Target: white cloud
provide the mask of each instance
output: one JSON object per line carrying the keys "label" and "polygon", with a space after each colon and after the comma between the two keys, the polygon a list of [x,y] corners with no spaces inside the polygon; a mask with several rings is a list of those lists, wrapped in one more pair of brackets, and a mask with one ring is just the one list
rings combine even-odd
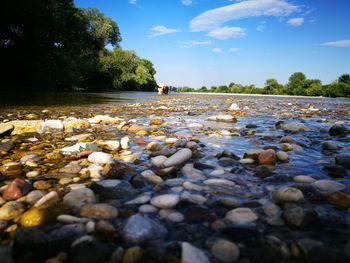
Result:
{"label": "white cloud", "polygon": [[289,19],[287,23],[292,26],[293,26],[297,27],[302,25],[304,22],[304,18],[300,17],[296,18],[293,18]]}
{"label": "white cloud", "polygon": [[230,53],[234,53],[239,51],[241,49],[237,48],[230,48],[229,51]]}
{"label": "white cloud", "polygon": [[287,16],[296,11],[300,9],[298,6],[288,3],[287,0],[246,0],[222,7],[210,10],[207,11],[192,19],[190,23],[190,27],[191,31],[196,32],[208,30],[218,27],[224,23],[229,21],[234,20],[250,17],[271,16],[281,17],[282,16]]}
{"label": "white cloud", "polygon": [[129,2],[130,4],[137,5],[137,0],[129,0]]}
{"label": "white cloud", "polygon": [[223,28],[218,28],[211,31],[207,34],[207,36],[222,40],[226,39],[237,38],[245,36],[246,35],[245,30],[239,27],[221,27]]}
{"label": "white cloud", "polygon": [[184,41],[180,42],[180,47],[183,48],[190,48],[195,46],[199,46],[210,45],[211,43],[211,41]]}
{"label": "white cloud", "polygon": [[181,0],[181,2],[182,4],[187,6],[192,4],[193,1],[191,0]]}
{"label": "white cloud", "polygon": [[345,47],[350,47],[350,39],[346,39],[348,40],[343,40],[328,42],[322,43],[321,46],[325,46],[338,47],[344,48]]}
{"label": "white cloud", "polygon": [[266,21],[261,21],[257,27],[256,30],[260,32],[264,32],[266,27],[268,27],[266,25]]}
{"label": "white cloud", "polygon": [[151,37],[155,37],[167,34],[171,34],[173,33],[180,32],[180,30],[168,28],[166,26],[160,25],[158,25],[150,29],[150,34],[147,36]]}
{"label": "white cloud", "polygon": [[217,53],[223,53],[222,49],[218,48],[214,48],[213,47],[212,52]]}

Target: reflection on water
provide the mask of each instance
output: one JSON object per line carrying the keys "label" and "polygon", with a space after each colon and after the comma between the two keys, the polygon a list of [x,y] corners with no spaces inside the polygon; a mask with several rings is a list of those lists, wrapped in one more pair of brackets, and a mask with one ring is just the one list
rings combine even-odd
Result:
{"label": "reflection on water", "polygon": [[95,104],[111,104],[123,102],[131,102],[134,100],[138,102],[147,100],[157,95],[155,92],[108,92],[98,93],[76,92],[22,92],[14,93],[4,92],[0,92],[0,107],[17,106],[73,106]]}

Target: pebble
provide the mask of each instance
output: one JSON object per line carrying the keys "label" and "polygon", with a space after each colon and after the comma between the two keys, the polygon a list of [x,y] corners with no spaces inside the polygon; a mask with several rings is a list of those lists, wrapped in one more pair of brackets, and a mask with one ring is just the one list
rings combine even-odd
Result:
{"label": "pebble", "polygon": [[26,195],[26,202],[31,205],[33,205],[44,196],[46,195],[46,192],[44,191],[39,190],[35,190],[30,192]]}
{"label": "pebble", "polygon": [[192,152],[191,150],[187,148],[184,148],[178,151],[167,159],[163,164],[164,169],[165,168],[173,166],[178,166],[183,164],[189,160],[192,156]]}
{"label": "pebble", "polygon": [[344,126],[340,124],[336,124],[332,126],[329,130],[329,134],[332,136],[336,136],[345,135],[349,133],[350,133],[350,131]]}
{"label": "pebble", "polygon": [[18,178],[14,180],[8,185],[3,194],[3,198],[6,200],[8,200],[13,201],[11,200],[16,200],[26,195],[29,191],[31,187],[29,183],[24,180]]}
{"label": "pebble", "polygon": [[59,170],[60,174],[61,173],[76,174],[79,173],[82,168],[79,163],[78,161],[73,161],[71,162]]}
{"label": "pebble", "polygon": [[40,173],[39,171],[29,171],[31,172],[26,173],[26,177],[31,178],[37,177]]}
{"label": "pebble", "polygon": [[210,261],[203,251],[186,242],[182,242],[181,244],[182,250],[181,259],[181,263],[210,263]]}
{"label": "pebble", "polygon": [[158,117],[155,117],[150,120],[150,124],[148,125],[154,125],[158,126],[163,124],[165,122],[162,118]]}
{"label": "pebble", "polygon": [[156,239],[162,239],[167,237],[168,233],[167,229],[163,225],[156,221],[151,219],[144,215],[136,214],[128,218],[122,230],[121,234],[124,241],[128,243],[138,245],[136,244],[141,244],[148,241]]}
{"label": "pebble", "polygon": [[44,224],[47,220],[47,213],[49,213],[44,210],[46,209],[41,209],[34,207],[30,209],[23,214],[20,220],[21,225],[25,227],[36,227]]}
{"label": "pebble", "polygon": [[67,224],[72,224],[79,223],[84,224],[90,222],[92,222],[88,220],[90,219],[78,217],[70,215],[64,214],[57,216],[57,221]]}
{"label": "pebble", "polygon": [[253,223],[258,220],[258,216],[249,208],[241,207],[243,208],[237,208],[233,209],[226,213],[225,219],[229,221],[234,224],[241,225],[245,225]]}
{"label": "pebble", "polygon": [[0,167],[0,173],[6,176],[14,176],[22,174],[23,170],[23,167],[21,163],[15,162],[9,162]]}
{"label": "pebble", "polygon": [[166,217],[168,221],[172,222],[173,223],[179,223],[184,221],[184,219],[185,219],[183,214],[179,212],[175,212],[177,211],[173,212],[169,213],[170,214]]}
{"label": "pebble", "polygon": [[346,187],[344,184],[330,180],[318,180],[312,183],[313,188],[314,187],[319,191],[323,193],[336,192],[344,190]]}
{"label": "pebble", "polygon": [[60,148],[60,153],[64,155],[69,155],[77,153],[88,150],[95,151],[99,150],[98,149],[98,147],[96,144],[92,143],[82,142],[80,142],[73,145],[74,146],[65,147],[61,149]]}
{"label": "pebble", "polygon": [[48,129],[52,129],[63,130],[64,128],[63,122],[60,120],[47,120],[43,122],[41,128],[43,130]]}
{"label": "pebble", "polygon": [[32,206],[37,207],[38,207],[42,206],[46,204],[51,204],[57,202],[59,198],[58,193],[55,191],[51,191],[42,197]]}
{"label": "pebble", "polygon": [[259,164],[264,165],[274,165],[276,163],[276,159],[277,160],[275,151],[273,149],[269,149],[261,152],[258,157]]}
{"label": "pebble", "polygon": [[16,144],[12,141],[10,140],[9,140],[2,142],[0,140],[0,152],[7,152],[15,148]]}
{"label": "pebble", "polygon": [[237,261],[240,255],[240,251],[237,245],[234,243],[227,240],[220,239],[220,240],[215,241],[215,242],[211,248],[211,252],[214,256],[216,258],[222,262],[225,263],[232,263]]}
{"label": "pebble", "polygon": [[124,150],[129,148],[129,141],[130,141],[129,137],[123,137],[120,142],[121,148],[124,149]]}
{"label": "pebble", "polygon": [[151,195],[147,193],[144,193],[134,199],[131,200],[125,203],[127,205],[144,204],[150,201],[151,199]]}
{"label": "pebble", "polygon": [[302,192],[299,189],[291,187],[283,187],[273,192],[272,199],[277,203],[302,202],[304,201],[304,196]]}
{"label": "pebble", "polygon": [[162,155],[154,157],[151,159],[151,163],[155,166],[160,168],[168,158],[165,156]]}
{"label": "pebble", "polygon": [[0,220],[7,221],[9,221],[18,217],[25,211],[25,207],[22,203],[15,201],[9,201],[0,208]]}
{"label": "pebble", "polygon": [[100,204],[87,204],[81,207],[80,211],[80,215],[83,217],[91,218],[96,219],[113,219],[117,217],[118,215],[118,210],[114,207],[108,204],[102,203],[98,203]]}
{"label": "pebble", "polygon": [[224,179],[207,179],[209,180],[205,180],[203,183],[207,185],[222,186],[235,186],[235,183],[231,181]]}
{"label": "pebble", "polygon": [[323,142],[322,145],[322,149],[327,150],[334,151],[338,149],[338,147],[334,142],[330,141],[325,141],[327,142]]}
{"label": "pebble", "polygon": [[7,123],[2,123],[4,124],[0,124],[0,137],[2,137],[10,135],[13,130],[15,129],[14,125]]}
{"label": "pebble", "polygon": [[91,189],[87,188],[83,188],[79,189],[73,190],[65,195],[63,199],[63,203],[75,210],[80,210],[81,207],[87,204],[91,204],[96,202],[96,198],[94,193]]}
{"label": "pebble", "polygon": [[109,154],[102,152],[92,152],[88,157],[89,162],[94,163],[100,164],[104,164],[111,163],[113,159],[113,156],[110,154]]}
{"label": "pebble", "polygon": [[160,143],[156,142],[150,142],[146,147],[147,150],[153,152],[160,151],[164,148],[163,147]]}
{"label": "pebble", "polygon": [[145,205],[141,205],[138,210],[139,210],[140,213],[155,213],[159,210],[157,208],[153,206],[148,204],[143,204]]}
{"label": "pebble", "polygon": [[83,141],[93,136],[92,135],[91,133],[87,133],[85,134],[79,134],[69,137],[65,138],[65,141]]}
{"label": "pebble", "polygon": [[151,204],[156,207],[161,208],[172,208],[176,206],[179,202],[180,201],[180,197],[179,195],[171,194],[167,194],[163,195],[160,195],[152,198],[151,200]]}
{"label": "pebble", "polygon": [[224,122],[233,123],[237,122],[237,120],[234,116],[230,115],[221,114],[221,115],[212,116],[208,117],[208,120],[213,121],[220,122]]}
{"label": "pebble", "polygon": [[350,154],[339,154],[335,156],[335,163],[344,167],[348,169],[350,169]]}
{"label": "pebble", "polygon": [[278,160],[283,161],[287,161],[289,158],[288,152],[287,154],[285,151],[278,151],[276,154]]}
{"label": "pebble", "polygon": [[308,131],[309,131],[309,129],[305,124],[298,122],[292,122],[284,124],[283,123],[282,128],[283,130],[291,132]]}
{"label": "pebble", "polygon": [[294,176],[293,179],[295,182],[300,183],[305,183],[309,184],[314,182],[317,180],[315,179],[310,176],[302,175],[297,175],[299,176]]}
{"label": "pebble", "polygon": [[146,180],[152,184],[158,184],[163,182],[163,179],[155,174],[154,172],[150,170],[145,170],[147,171],[143,171],[141,174]]}

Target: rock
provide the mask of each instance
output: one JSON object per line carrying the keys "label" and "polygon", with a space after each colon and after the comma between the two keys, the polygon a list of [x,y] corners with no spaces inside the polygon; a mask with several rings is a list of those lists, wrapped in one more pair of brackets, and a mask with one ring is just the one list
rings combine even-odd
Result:
{"label": "rock", "polygon": [[333,178],[343,178],[343,177],[347,176],[347,171],[343,166],[337,165],[327,165],[322,168],[323,171],[327,173],[327,175]]}
{"label": "rock", "polygon": [[146,205],[141,205],[138,210],[139,210],[140,213],[155,213],[159,210],[157,208],[151,205],[145,204]]}
{"label": "rock", "polygon": [[91,218],[96,219],[113,219],[117,217],[118,215],[118,210],[114,207],[108,204],[101,203],[99,204],[88,204],[81,207],[80,211],[80,215],[83,217]]}
{"label": "rock", "polygon": [[193,164],[191,163],[189,163],[187,164],[181,168],[182,175],[192,180],[202,180],[206,179],[206,177],[203,172],[197,169],[195,169]]}
{"label": "rock", "polygon": [[337,136],[346,135],[350,133],[350,132],[345,126],[338,124],[336,124],[332,126],[329,130],[329,134],[332,136]]}
{"label": "rock", "polygon": [[207,179],[209,180],[205,180],[203,183],[207,185],[224,186],[235,186],[235,183],[231,181],[224,179]]}
{"label": "rock", "polygon": [[238,104],[234,103],[232,103],[229,109],[235,111],[240,110],[240,108]]}
{"label": "rock", "polygon": [[302,192],[299,189],[291,187],[284,187],[274,191],[272,197],[273,201],[277,203],[284,203],[295,202],[295,203],[304,201],[304,197]]}
{"label": "rock", "polygon": [[170,167],[173,166],[178,166],[183,164],[189,160],[192,156],[192,152],[191,150],[187,148],[184,148],[178,151],[167,159],[163,164],[164,168]]}
{"label": "rock", "polygon": [[327,192],[329,193],[324,193],[325,198],[326,198],[329,203],[343,207],[348,208],[350,207],[350,196],[342,192]]}
{"label": "rock", "polygon": [[13,257],[12,255],[12,251],[10,247],[0,246],[0,262],[5,263],[14,263]]}
{"label": "rock", "polygon": [[114,124],[119,122],[123,120],[118,118],[113,118],[107,115],[97,115],[92,118],[89,118],[88,121],[89,123],[96,124],[100,123],[107,124]]}
{"label": "rock", "polygon": [[79,142],[74,145],[69,147],[65,147],[61,149],[60,148],[60,153],[64,155],[70,155],[76,153],[77,153],[88,150],[95,151],[99,150],[97,145],[93,143],[89,143]]}
{"label": "rock", "polygon": [[144,193],[134,199],[131,200],[125,203],[127,205],[144,204],[150,201],[151,197],[150,194],[146,193]]}
{"label": "rock", "polygon": [[48,180],[38,180],[33,183],[33,187],[37,190],[47,190],[51,188],[53,183],[52,181]]}
{"label": "rock", "polygon": [[284,143],[280,144],[280,147],[282,151],[292,151],[293,150],[293,146],[289,143]]}
{"label": "rock", "polygon": [[6,176],[14,176],[22,174],[23,170],[23,167],[21,163],[15,162],[9,162],[0,167],[0,173]]}
{"label": "rock", "polygon": [[209,259],[208,258],[205,254],[204,252],[203,252],[199,249],[186,242],[182,242],[181,245],[182,248],[181,263],[210,263]]}
{"label": "rock", "polygon": [[87,204],[91,204],[96,202],[96,198],[94,193],[91,189],[87,188],[82,188],[80,189],[72,190],[72,191],[65,195],[63,199],[63,203],[68,206],[74,210],[80,210],[81,207]]}
{"label": "rock", "polygon": [[29,183],[21,179],[19,179],[17,178],[8,185],[3,194],[3,198],[6,200],[16,200],[22,197],[28,193],[31,187]]}
{"label": "rock", "polygon": [[7,152],[15,148],[16,144],[13,141],[9,140],[8,141],[2,142],[0,142],[0,152]]}
{"label": "rock", "polygon": [[32,162],[34,163],[40,161],[41,158],[36,154],[29,154],[24,156],[20,159],[20,163],[24,165],[28,162]]}
{"label": "rock", "polygon": [[168,233],[167,229],[161,224],[145,216],[137,214],[128,218],[122,230],[122,237],[125,242],[132,244],[141,244],[148,241],[158,239],[163,239],[167,237]]}
{"label": "rock", "polygon": [[126,250],[123,255],[123,259],[122,259],[121,263],[134,263],[141,262],[144,251],[143,249],[137,246],[136,246],[126,249]]}
{"label": "rock", "polygon": [[340,165],[348,169],[350,169],[350,154],[339,154],[335,156],[335,160],[336,164]]}
{"label": "rock", "polygon": [[344,190],[347,187],[343,184],[330,180],[319,180],[311,184],[317,190],[322,193],[336,192]]}
{"label": "rock", "polygon": [[15,201],[9,201],[0,208],[0,220],[8,221],[14,219],[18,217],[25,211],[25,207],[22,203]]}
{"label": "rock", "polygon": [[330,141],[325,141],[327,142],[323,142],[322,145],[322,149],[327,150],[334,151],[338,149],[338,147],[334,142]]}
{"label": "rock", "polygon": [[4,124],[0,124],[0,137],[2,137],[10,135],[15,128],[14,125],[13,125],[9,123],[2,123]]}
{"label": "rock", "polygon": [[258,216],[249,208],[241,207],[243,208],[237,208],[233,209],[226,213],[225,219],[234,224],[241,225],[251,224],[257,220],[258,220]]}
{"label": "rock", "polygon": [[111,151],[117,151],[120,147],[120,142],[117,140],[107,140],[103,141],[99,141],[96,143],[104,149]]}
{"label": "rock", "polygon": [[47,120],[43,122],[41,128],[43,130],[48,129],[52,129],[63,130],[64,128],[63,122],[60,120]]}
{"label": "rock", "polygon": [[72,117],[63,121],[64,127],[66,130],[70,128],[77,129],[86,129],[90,127],[90,123],[86,120],[79,119]]}
{"label": "rock", "polygon": [[212,116],[208,117],[208,120],[213,121],[220,122],[224,122],[233,123],[237,122],[237,119],[233,116],[229,115],[225,115],[224,114],[220,115]]}
{"label": "rock", "polygon": [[6,123],[12,125],[16,128],[12,131],[11,135],[16,135],[24,133],[36,132],[41,133],[41,129],[43,122],[44,121],[38,120],[17,120]]}
{"label": "rock", "polygon": [[114,179],[107,179],[109,180],[104,180],[96,183],[91,186],[91,189],[97,194],[98,194],[101,200],[112,199],[124,199],[129,200],[135,198],[140,193],[130,185],[127,181],[123,181]]}
{"label": "rock", "polygon": [[89,139],[93,137],[91,133],[87,133],[83,134],[80,134],[74,135],[70,137],[65,138],[65,141],[83,141]]}
{"label": "rock", "polygon": [[145,170],[147,171],[143,171],[141,174],[147,181],[153,184],[158,184],[163,182],[163,179],[155,174],[154,173],[154,172],[150,170]]}
{"label": "rock", "polygon": [[129,143],[130,139],[127,137],[123,137],[120,142],[121,148],[124,149],[128,149],[129,147]]}
{"label": "rock", "polygon": [[286,161],[290,158],[289,157],[288,153],[287,153],[283,151],[278,151],[276,154],[278,160],[281,161]]}
{"label": "rock", "polygon": [[146,148],[147,150],[153,152],[160,151],[164,148],[163,147],[160,143],[156,142],[150,142],[147,146]]}
{"label": "rock", "polygon": [[273,149],[269,149],[261,152],[258,157],[258,160],[261,165],[273,165],[275,164],[277,159],[276,156],[275,151]]}
{"label": "rock", "polygon": [[187,192],[184,192],[181,196],[181,200],[187,201],[192,203],[201,205],[207,202],[207,198],[204,197],[204,196],[196,194],[191,194]]}
{"label": "rock", "polygon": [[150,125],[154,125],[158,126],[161,125],[165,122],[162,118],[158,117],[155,117],[150,120]]}
{"label": "rock", "polygon": [[240,253],[238,246],[234,243],[227,240],[220,239],[220,240],[215,241],[215,242],[211,248],[211,252],[214,256],[216,258],[222,262],[225,263],[232,263],[237,261],[239,257]]}
{"label": "rock", "polygon": [[104,262],[108,262],[111,257],[112,253],[112,249],[106,244],[96,240],[89,236],[84,236],[74,242],[69,252],[68,256],[69,262],[80,263],[89,263]]}
{"label": "rock", "polygon": [[218,164],[223,167],[231,167],[238,164],[239,162],[233,158],[229,157],[223,157],[218,160]]}
{"label": "rock", "polygon": [[39,199],[34,205],[34,207],[40,207],[45,205],[46,206],[52,205],[58,202],[59,198],[58,193],[55,191],[51,191]]}
{"label": "rock", "polygon": [[44,191],[39,190],[35,190],[33,191],[32,191],[26,195],[26,202],[31,205],[33,205],[44,196],[45,196],[46,192]]}
{"label": "rock", "polygon": [[75,161],[74,161],[70,162],[70,163],[59,170],[60,173],[75,174],[79,173],[82,168],[79,164],[79,162]]}
{"label": "rock", "polygon": [[274,175],[274,172],[275,166],[269,165],[259,165],[256,169],[256,171],[255,176],[261,178],[266,178]]}
{"label": "rock", "polygon": [[30,209],[23,214],[20,221],[21,225],[25,227],[36,227],[42,225],[47,221],[47,216],[48,218],[47,212],[43,209],[33,207],[33,208]]}
{"label": "rock", "polygon": [[203,189],[203,187],[199,185],[193,183],[189,181],[185,181],[187,182],[184,182],[182,186],[187,190],[194,191],[202,191]]}
{"label": "rock", "polygon": [[160,195],[152,198],[151,200],[151,204],[156,207],[161,208],[172,208],[176,206],[179,202],[180,200],[180,196],[173,194],[166,194],[164,195]]}
{"label": "rock", "polygon": [[283,215],[284,218],[287,223],[287,224],[298,227],[304,226],[313,223],[317,217],[316,213],[312,210],[303,208],[299,206],[293,206],[291,207],[287,207],[284,212]]}
{"label": "rock", "polygon": [[93,152],[88,156],[88,160],[93,163],[104,164],[111,163],[113,159],[113,156],[109,154],[102,152]]}
{"label": "rock", "polygon": [[296,176],[294,176],[293,179],[295,182],[300,183],[305,183],[309,184],[315,182],[316,180],[310,176],[300,175]]}
{"label": "rock", "polygon": [[165,156],[161,155],[159,156],[154,157],[151,159],[151,163],[155,166],[160,168],[160,166],[161,168],[163,164],[168,158]]}
{"label": "rock", "polygon": [[284,131],[293,132],[305,131],[309,131],[309,129],[305,124],[298,122],[289,122],[291,123],[282,124],[282,128]]}

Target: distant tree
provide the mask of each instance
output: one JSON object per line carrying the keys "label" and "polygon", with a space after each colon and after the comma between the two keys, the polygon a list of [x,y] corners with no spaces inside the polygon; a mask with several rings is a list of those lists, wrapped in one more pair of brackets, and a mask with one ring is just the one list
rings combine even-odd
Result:
{"label": "distant tree", "polygon": [[305,90],[306,78],[305,74],[301,72],[298,72],[294,73],[290,76],[289,81],[286,86],[286,90],[287,94],[292,95],[303,95],[305,94]]}
{"label": "distant tree", "polygon": [[325,95],[324,90],[322,86],[321,81],[317,79],[313,79],[315,80],[307,80],[307,86],[305,91],[305,95],[310,96],[323,96]]}
{"label": "distant tree", "polygon": [[263,89],[263,93],[266,94],[273,94],[277,95],[279,94],[283,94],[283,85],[279,84],[277,80],[275,79],[268,79],[267,81],[266,79],[265,85]]}
{"label": "distant tree", "polygon": [[349,84],[350,86],[350,74],[345,74],[341,75],[338,79],[339,84],[340,83]]}
{"label": "distant tree", "polygon": [[208,90],[206,86],[203,86],[197,91],[202,92],[208,92]]}

